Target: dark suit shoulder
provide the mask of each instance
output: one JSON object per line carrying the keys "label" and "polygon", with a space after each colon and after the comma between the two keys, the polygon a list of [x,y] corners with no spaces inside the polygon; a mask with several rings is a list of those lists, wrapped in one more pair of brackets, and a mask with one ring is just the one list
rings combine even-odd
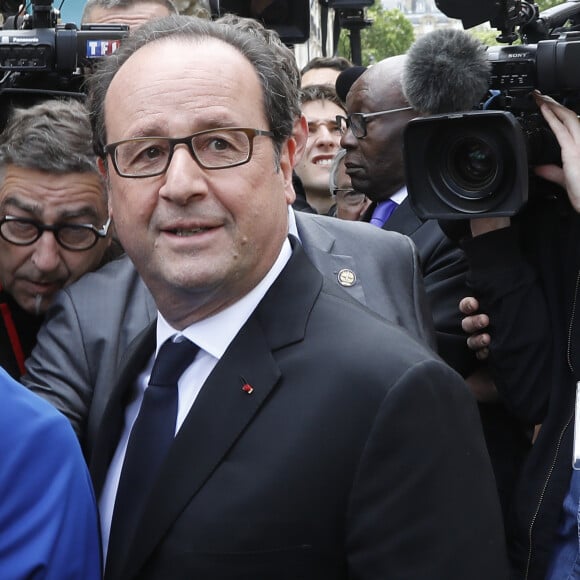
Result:
{"label": "dark suit shoulder", "polygon": [[[335,341],[335,350],[338,356],[347,350],[351,356],[356,351],[363,360],[371,358],[377,361],[380,367],[384,362],[390,369],[396,360],[402,370],[422,361],[433,360],[440,361],[439,357],[427,346],[420,342],[401,326],[383,319],[371,310],[358,302],[328,280],[324,280],[320,297],[309,321],[315,326],[319,321],[326,326],[330,340]],[[374,358],[374,353],[381,354]]]}

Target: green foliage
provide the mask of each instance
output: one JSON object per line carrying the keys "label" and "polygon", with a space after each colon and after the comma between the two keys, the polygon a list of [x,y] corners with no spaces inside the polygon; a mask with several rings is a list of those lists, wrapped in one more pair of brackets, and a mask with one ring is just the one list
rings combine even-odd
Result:
{"label": "green foliage", "polygon": [[536,3],[541,11],[545,10],[552,7],[562,3],[564,1],[562,0],[536,0],[535,4]]}
{"label": "green foliage", "polygon": [[[362,64],[366,66],[388,57],[404,53],[408,50],[414,40],[414,32],[411,24],[400,10],[385,10],[379,1],[367,10],[367,17],[373,20],[373,25],[361,31]],[[342,29],[339,44],[339,54],[351,59],[349,35],[348,31]]]}
{"label": "green foliage", "polygon": [[478,27],[473,29],[470,29],[467,31],[484,44],[488,46],[499,45],[501,44],[496,39],[499,33],[498,29],[492,28],[482,27]]}

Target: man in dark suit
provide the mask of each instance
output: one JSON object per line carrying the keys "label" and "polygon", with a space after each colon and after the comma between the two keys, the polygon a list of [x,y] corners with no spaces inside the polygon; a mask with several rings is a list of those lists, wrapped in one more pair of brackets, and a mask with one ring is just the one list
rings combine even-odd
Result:
{"label": "man in dark suit", "polygon": [[[341,146],[346,149],[345,165],[347,173],[351,177],[353,188],[366,194],[373,202],[364,218],[380,227],[410,236],[417,246],[421,259],[425,284],[433,316],[439,355],[465,377],[475,370],[476,360],[472,353],[468,352],[458,310],[458,303],[465,296],[467,264],[463,252],[447,238],[435,220],[420,220],[413,211],[407,196],[402,148],[404,130],[409,120],[419,115],[409,105],[404,95],[401,83],[406,57],[402,55],[382,60],[358,77],[345,73],[336,82],[346,96],[347,117],[343,118]],[[376,215],[384,211],[389,214],[386,219]],[[353,79],[352,87],[344,83]]]}
{"label": "man in dark suit", "polygon": [[[342,119],[342,145],[346,150],[345,166],[355,189],[365,193],[373,202],[365,216],[367,220],[385,229],[406,234],[415,242],[420,255],[425,285],[431,308],[436,332],[438,352],[444,360],[464,376],[480,403],[480,411],[486,437],[504,507],[507,508],[517,474],[517,467],[530,446],[527,434],[503,404],[485,366],[471,353],[466,352],[467,345],[461,323],[458,306],[467,289],[467,262],[463,250],[446,236],[436,220],[423,220],[416,216],[410,204],[405,183],[405,171],[403,157],[403,134],[408,122],[419,114],[409,104],[403,92],[402,81],[407,56],[401,55],[382,60],[358,76],[348,91],[346,102],[349,115]],[[344,92],[347,77],[343,77],[340,86]]]}
{"label": "man in dark suit", "polygon": [[[296,87],[275,70],[272,50],[257,36],[226,26],[184,17],[170,17],[139,28],[92,79],[91,102],[97,141],[110,188],[110,206],[120,240],[155,300],[159,316],[127,351],[91,451],[90,466],[100,506],[107,579],[136,578],[329,578],[504,578],[506,570],[499,507],[473,400],[457,373],[400,329],[368,312],[318,272],[293,237],[288,237],[288,206],[293,200],[291,181],[294,162],[293,116],[286,103],[297,98]],[[195,349],[187,341],[199,345],[199,354],[172,378],[160,370],[168,351]],[[150,393],[173,413],[172,436],[165,446],[167,417],[151,399]],[[158,423],[153,438],[141,428],[154,417]]]}

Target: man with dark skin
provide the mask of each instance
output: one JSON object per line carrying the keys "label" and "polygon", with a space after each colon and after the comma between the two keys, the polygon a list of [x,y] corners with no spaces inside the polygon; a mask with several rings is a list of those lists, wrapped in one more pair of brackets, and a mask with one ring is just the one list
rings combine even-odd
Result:
{"label": "man with dark skin", "polygon": [[367,70],[352,85],[346,99],[348,115],[342,121],[342,133],[341,146],[346,149],[345,166],[354,189],[365,194],[373,202],[363,219],[370,222],[376,208],[392,199],[397,205],[390,218],[384,222],[383,229],[400,232],[411,237],[420,252],[427,293],[430,301],[438,343],[439,355],[464,376],[471,374],[475,366],[475,358],[466,346],[457,305],[466,294],[465,275],[467,265],[462,251],[448,240],[435,220],[422,221],[414,214],[407,197],[402,149],[403,133],[408,122],[417,115],[406,100],[401,83],[406,57],[401,55],[383,60]]}
{"label": "man with dark skin", "polygon": [[403,90],[402,82],[407,56],[402,55],[384,59],[364,72],[352,85],[346,99],[348,115],[341,121],[343,134],[341,144],[346,149],[345,166],[354,189],[367,195],[373,202],[362,219],[372,223],[382,209],[391,205],[391,214],[381,228],[408,235],[415,243],[420,254],[425,285],[433,316],[438,352],[445,361],[463,375],[479,402],[480,413],[503,507],[507,510],[517,473],[517,466],[529,447],[528,435],[503,404],[484,364],[479,362],[467,346],[457,305],[469,293],[466,279],[468,264],[463,250],[446,236],[436,220],[423,220],[416,216],[411,206],[405,183],[405,170],[403,158],[403,135],[408,122],[419,115],[409,104]]}

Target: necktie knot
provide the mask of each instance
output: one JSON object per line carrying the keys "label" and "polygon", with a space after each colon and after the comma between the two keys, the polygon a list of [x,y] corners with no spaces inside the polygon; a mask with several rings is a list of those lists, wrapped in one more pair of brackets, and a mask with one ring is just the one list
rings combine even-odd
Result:
{"label": "necktie knot", "polygon": [[381,228],[399,204],[390,199],[385,201],[384,201],[377,204],[370,220],[370,223]]}
{"label": "necktie knot", "polygon": [[149,381],[149,386],[153,385],[163,387],[169,387],[176,386],[179,378],[194,359],[199,349],[199,347],[187,339],[175,342],[170,339],[163,343],[156,357]]}

